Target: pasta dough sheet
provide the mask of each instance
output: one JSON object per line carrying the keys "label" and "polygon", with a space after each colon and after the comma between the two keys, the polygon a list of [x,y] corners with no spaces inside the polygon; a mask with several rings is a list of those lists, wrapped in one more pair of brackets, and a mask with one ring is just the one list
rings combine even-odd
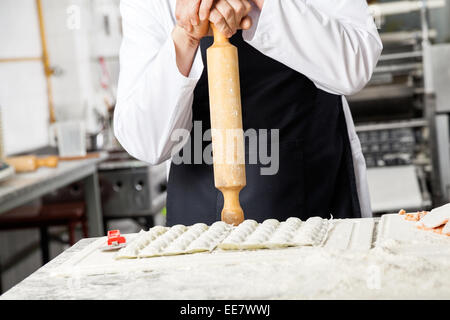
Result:
{"label": "pasta dough sheet", "polygon": [[326,237],[332,225],[331,221],[317,217],[309,218],[305,223],[298,218],[292,217],[283,222],[273,219],[269,219],[260,224],[253,220],[247,220],[235,228],[224,241],[219,244],[218,247],[225,250],[260,249],[266,249],[299,246],[317,246],[322,244]]}
{"label": "pasta dough sheet", "polygon": [[209,227],[205,224],[199,223],[188,227],[183,225],[176,225],[170,228],[158,226],[152,228],[147,232],[141,231],[136,238],[116,254],[115,259],[144,258],[163,256],[186,254],[191,253],[211,251],[215,249],[219,242],[223,240],[228,234],[232,227],[224,222],[219,221]]}
{"label": "pasta dough sheet", "polygon": [[208,226],[202,223],[195,224],[191,226],[177,225],[170,228],[159,226],[153,227],[147,232],[141,231],[128,245],[117,252],[115,259],[122,259],[145,258],[195,253],[200,252],[210,252],[217,248],[225,250],[249,250],[279,248],[295,246],[314,246],[321,245],[325,240],[332,223],[319,217],[313,217],[304,222],[297,218],[290,218],[283,222],[273,219],[267,220],[260,224],[253,220],[247,220],[235,227],[220,221]]}

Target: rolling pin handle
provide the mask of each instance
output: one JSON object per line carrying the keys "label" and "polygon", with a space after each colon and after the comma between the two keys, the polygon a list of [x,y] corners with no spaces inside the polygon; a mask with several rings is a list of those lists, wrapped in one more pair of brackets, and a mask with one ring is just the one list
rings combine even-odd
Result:
{"label": "rolling pin handle", "polygon": [[237,226],[244,221],[244,214],[243,210],[240,205],[239,198],[239,194],[242,187],[225,187],[220,189],[224,197],[224,205],[223,209],[221,213],[221,220],[229,224]]}

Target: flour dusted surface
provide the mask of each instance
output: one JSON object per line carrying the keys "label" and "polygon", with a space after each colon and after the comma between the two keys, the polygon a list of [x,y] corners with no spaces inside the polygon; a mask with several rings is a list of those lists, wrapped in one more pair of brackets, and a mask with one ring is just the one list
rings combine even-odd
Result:
{"label": "flour dusted surface", "polygon": [[[378,248],[363,252],[354,252],[314,247],[297,247],[277,250],[226,252],[217,252],[207,255],[203,254],[155,258],[170,261],[177,261],[177,264],[162,265],[146,270],[132,270],[128,269],[112,274],[100,274],[89,276],[76,274],[73,283],[81,285],[71,291],[65,290],[58,297],[63,299],[68,298],[96,299],[103,298],[122,299],[295,299],[450,299],[450,265],[448,260],[439,260],[394,254],[387,250]],[[230,259],[224,259],[221,264],[195,263],[187,257],[223,256],[231,255]],[[50,281],[46,277],[46,284],[58,281],[66,288],[71,278],[54,277]],[[141,261],[156,261],[151,259],[141,259]],[[140,260],[124,260],[128,262],[136,262]],[[107,291],[103,288],[108,283]]]}
{"label": "flour dusted surface", "polygon": [[[442,261],[438,263],[417,257],[394,255],[382,250],[376,249],[367,253],[331,252],[323,248],[299,248],[293,256],[255,263],[249,261],[227,265],[225,269],[221,266],[179,270],[163,276],[159,279],[164,282],[163,294],[174,299],[193,297],[200,299],[304,299],[381,299],[450,298],[450,263]],[[189,274],[188,279],[182,278]]]}
{"label": "flour dusted surface", "polygon": [[[60,275],[81,276],[84,285],[76,293],[81,297],[96,298],[89,289],[109,279],[116,279],[119,284],[108,289],[111,295],[118,294],[121,298],[154,299],[350,299],[450,299],[450,252],[445,251],[450,247],[450,239],[432,235],[433,239],[428,239],[431,235],[424,233],[415,235],[415,242],[398,238],[407,239],[415,229],[392,216],[384,219],[379,224],[370,219],[333,220],[333,227],[323,245],[268,249],[261,250],[227,251],[217,248],[212,251],[187,255],[154,257],[149,259],[115,260],[110,253],[90,254],[90,249],[65,264],[65,272],[55,271]],[[270,236],[264,229],[253,236],[265,242]],[[402,229],[400,236],[395,232],[400,224]],[[91,244],[91,248],[102,243]],[[291,226],[296,230],[294,221]]]}

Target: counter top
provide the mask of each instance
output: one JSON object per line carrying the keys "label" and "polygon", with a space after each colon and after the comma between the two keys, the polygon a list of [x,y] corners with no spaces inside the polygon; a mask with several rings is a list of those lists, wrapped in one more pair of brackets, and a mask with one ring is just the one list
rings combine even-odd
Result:
{"label": "counter top", "polygon": [[63,187],[80,180],[84,180],[85,184],[85,190],[86,212],[88,220],[88,228],[89,236],[98,236],[103,234],[103,220],[101,208],[100,190],[99,190],[97,174],[97,164],[109,157],[107,153],[101,152],[98,158],[93,158],[69,161],[59,161],[57,168],[40,168],[33,172],[19,173],[4,181],[0,182],[0,214],[5,213],[12,209],[25,204],[57,189]]}
{"label": "counter top", "polygon": [[[150,270],[127,270],[114,274],[87,275],[77,274],[76,269],[71,277],[56,276],[53,271],[97,239],[91,238],[82,240],[4,294],[0,299],[318,299],[450,299],[450,259],[444,255],[423,256],[396,252],[387,246],[374,248],[366,251],[337,250],[332,247],[302,247],[274,250],[240,251],[221,255],[220,263],[199,263],[195,265],[189,262],[194,260],[201,261],[199,254],[193,260],[189,255],[174,257],[164,257],[173,263],[165,263]],[[210,256],[206,254],[203,259],[208,260]]]}
{"label": "counter top", "polygon": [[[31,200],[39,196],[34,193],[42,195],[66,184],[66,181],[75,181],[84,177],[96,171],[96,165],[107,158],[107,153],[101,153],[100,156],[101,157],[81,160],[67,161],[60,161],[57,168],[49,168],[43,167],[33,172],[22,173],[16,174],[7,180],[0,182],[0,214],[25,202],[22,199],[27,198]],[[17,204],[15,200],[17,200],[21,203]]]}

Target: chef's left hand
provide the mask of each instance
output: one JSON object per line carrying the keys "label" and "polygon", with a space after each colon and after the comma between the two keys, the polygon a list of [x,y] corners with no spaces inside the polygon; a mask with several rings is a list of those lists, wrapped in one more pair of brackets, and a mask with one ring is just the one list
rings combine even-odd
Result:
{"label": "chef's left hand", "polygon": [[430,229],[432,229],[444,226],[442,230],[442,234],[450,235],[450,203],[437,208],[432,210],[420,220],[416,223],[420,226]]}
{"label": "chef's left hand", "polygon": [[[211,21],[219,31],[223,33],[225,36],[230,37],[235,34],[238,29],[242,29],[246,30],[250,28],[252,24],[252,21],[248,14],[251,10],[252,6],[248,0],[216,0],[212,9],[209,16],[209,21]],[[202,0],[207,1],[209,0]]]}

